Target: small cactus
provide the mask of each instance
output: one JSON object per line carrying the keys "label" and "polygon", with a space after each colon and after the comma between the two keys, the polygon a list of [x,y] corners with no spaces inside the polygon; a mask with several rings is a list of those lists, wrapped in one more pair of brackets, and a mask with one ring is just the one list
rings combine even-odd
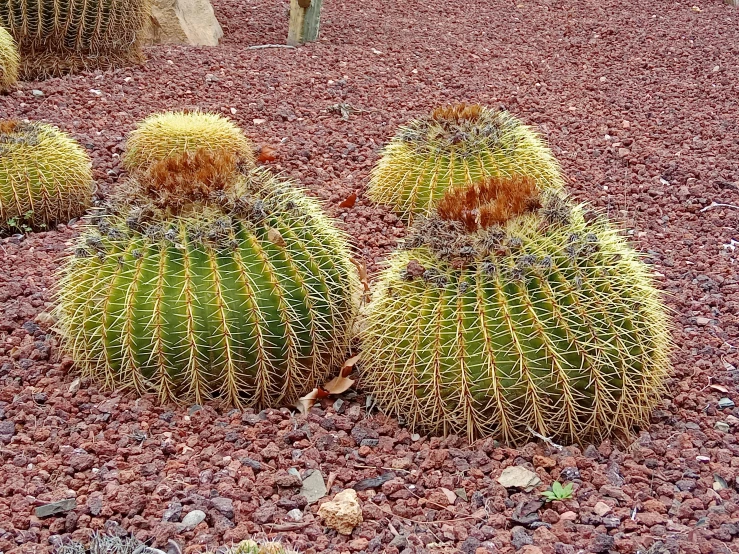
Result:
{"label": "small cactus", "polygon": [[371,200],[389,206],[407,220],[411,220],[417,215],[429,215],[448,188],[469,186],[485,177],[512,177],[518,175],[532,177],[540,190],[560,190],[564,184],[558,163],[551,152],[533,130],[505,111],[494,111],[482,105],[460,105],[435,109],[430,116],[415,120],[400,128],[392,140],[385,146],[380,159],[373,169],[367,193]]}
{"label": "small cactus", "polygon": [[411,427],[431,432],[466,434],[471,439],[489,435],[516,444],[531,438],[533,432],[568,442],[598,439],[648,423],[649,411],[658,402],[668,368],[669,332],[665,310],[646,265],[610,224],[600,217],[589,219],[583,206],[572,206],[557,193],[532,193],[533,184],[520,177],[511,182],[491,178],[475,185],[479,195],[449,191],[432,217],[416,224],[404,249],[394,253],[379,280],[362,334],[363,386],[387,412],[405,418]]}
{"label": "small cactus", "polygon": [[173,155],[185,152],[194,152],[201,149],[214,151],[218,150],[228,152],[235,156],[238,163],[254,164],[253,147],[240,129],[228,119],[218,114],[197,111],[191,112],[178,111],[154,114],[142,121],[129,135],[123,161],[125,167],[129,172],[145,171],[155,163]]}
{"label": "small cactus", "polygon": [[[209,193],[200,182],[180,191],[183,198],[162,207],[163,196],[148,200],[149,193],[164,188],[133,182],[138,189],[128,193],[132,205],[115,208],[118,215],[103,215],[84,235],[64,269],[59,298],[59,323],[66,349],[84,372],[111,386],[130,387],[141,393],[155,392],[161,401],[197,402],[219,397],[226,405],[263,407],[291,403],[324,381],[345,353],[351,328],[358,282],[344,234],[335,228],[315,201],[260,168],[232,180],[212,179]],[[220,153],[212,163],[217,167],[225,165]],[[166,174],[155,170],[147,178]]]}
{"label": "small cactus", "polygon": [[17,45],[11,35],[0,25],[0,93],[6,92],[10,91],[17,81],[19,68],[20,59]]}
{"label": "small cactus", "polygon": [[65,222],[84,213],[90,204],[93,188],[90,158],[81,146],[72,138],[57,128],[47,124],[0,120],[0,232],[27,229],[42,229],[58,222]]}
{"label": "small cactus", "polygon": [[258,542],[253,540],[244,540],[232,548],[228,549],[227,554],[298,554],[298,552],[287,548],[279,542],[271,541],[262,541]]}
{"label": "small cactus", "polygon": [[84,69],[105,69],[142,61],[143,57],[137,39],[149,19],[150,5],[148,0],[69,0],[62,2],[55,0],[7,0],[0,3],[0,23],[16,40],[22,53],[21,72],[24,79],[46,78]]}

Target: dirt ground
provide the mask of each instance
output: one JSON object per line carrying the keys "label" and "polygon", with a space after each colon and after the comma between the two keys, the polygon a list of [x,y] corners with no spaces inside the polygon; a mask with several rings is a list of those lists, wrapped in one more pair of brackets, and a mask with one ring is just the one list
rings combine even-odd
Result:
{"label": "dirt ground", "polygon": [[[442,104],[464,101],[505,107],[540,129],[561,161],[575,197],[601,207],[626,230],[654,268],[674,314],[675,355],[670,392],[632,443],[559,448],[537,441],[515,450],[487,440],[469,445],[459,438],[416,437],[376,411],[366,412],[363,395],[316,407],[306,418],[280,409],[259,413],[219,411],[211,407],[156,406],[152,400],[106,392],[79,377],[59,351],[45,316],[53,302],[54,275],[78,226],[0,240],[0,552],[44,552],[64,537],[85,537],[110,519],[161,548],[172,538],[188,552],[238,541],[249,536],[281,538],[305,552],[606,553],[719,554],[739,551],[739,394],[739,25],[739,12],[718,0],[655,2],[635,0],[606,4],[583,0],[471,0],[455,2],[325,0],[320,41],[298,49],[247,50],[247,46],[284,42],[287,32],[287,0],[214,0],[214,9],[226,32],[220,48],[157,47],[148,49],[146,66],[20,85],[18,92],[0,98],[0,116],[48,121],[72,133],[90,152],[102,194],[124,177],[119,161],[127,131],[150,112],[194,106],[223,113],[238,122],[257,145],[274,147],[277,159],[266,164],[303,184],[352,235],[358,253],[374,272],[406,230],[393,214],[364,200],[363,191],[379,149],[399,124]],[[333,494],[351,486],[359,488],[365,520],[349,538],[325,529],[289,469],[320,471]],[[517,464],[536,471],[545,486],[556,480],[575,482],[574,500],[541,505],[537,491],[507,490],[496,482],[503,468]],[[72,497],[74,509],[39,520],[35,507]],[[180,520],[195,508],[207,513],[193,530],[181,531]],[[360,195],[352,208],[337,206],[354,191]],[[287,519],[288,511],[303,511],[300,522]],[[344,119],[338,104],[350,107]]]}

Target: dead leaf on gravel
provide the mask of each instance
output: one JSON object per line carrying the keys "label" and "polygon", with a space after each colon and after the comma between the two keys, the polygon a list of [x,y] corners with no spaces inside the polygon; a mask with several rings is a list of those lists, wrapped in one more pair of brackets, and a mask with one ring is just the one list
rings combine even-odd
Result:
{"label": "dead leaf on gravel", "polygon": [[285,247],[286,243],[280,232],[276,229],[271,227],[267,227],[267,236],[270,241],[274,244],[281,247]]}
{"label": "dead leaf on gravel", "polygon": [[711,388],[714,390],[724,393],[728,393],[729,391],[727,388],[721,385],[715,384],[711,384],[710,387]]}
{"label": "dead leaf on gravel", "polygon": [[356,381],[347,377],[352,371],[354,366],[362,354],[358,354],[346,360],[340,371],[338,376],[334,378],[322,386],[315,388],[309,393],[298,400],[294,407],[305,416],[318,399],[326,398],[331,395],[338,395],[348,390]]}
{"label": "dead leaf on gravel", "polygon": [[440,489],[444,494],[449,502],[450,506],[454,504],[457,498],[457,494],[452,491],[448,489],[441,487]]}
{"label": "dead leaf on gravel", "polygon": [[355,205],[357,198],[357,192],[355,191],[350,194],[347,198],[338,205],[341,208],[351,208]]}
{"label": "dead leaf on gravel", "polygon": [[261,148],[257,158],[258,161],[263,163],[267,162],[276,161],[276,151],[272,146],[266,145]]}

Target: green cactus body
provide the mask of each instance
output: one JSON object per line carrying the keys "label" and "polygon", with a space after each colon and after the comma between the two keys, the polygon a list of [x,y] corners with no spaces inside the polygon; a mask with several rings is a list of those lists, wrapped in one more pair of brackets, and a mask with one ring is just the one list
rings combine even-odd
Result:
{"label": "green cactus body", "polygon": [[534,178],[541,190],[560,190],[564,185],[558,162],[533,130],[505,111],[493,111],[483,106],[461,106],[436,110],[432,116],[414,121],[400,128],[393,139],[383,149],[381,157],[373,169],[367,195],[375,202],[387,205],[406,219],[411,220],[417,215],[429,215],[448,188],[468,186],[487,176],[504,177],[523,175]]}
{"label": "green cactus body", "polygon": [[278,406],[282,402],[292,402],[325,380],[345,352],[349,338],[357,281],[344,235],[322,214],[316,202],[258,169],[248,177],[253,192],[236,195],[241,209],[228,214],[212,205],[194,214],[143,222],[135,210],[120,216],[105,217],[85,234],[65,269],[59,297],[59,319],[65,347],[86,373],[112,386],[132,387],[142,393],[155,391],[161,400],[201,402],[216,397],[231,405]]}
{"label": "green cactus body", "polygon": [[240,128],[223,116],[213,113],[195,111],[193,112],[168,112],[151,115],[141,122],[129,135],[123,161],[125,167],[132,172],[145,170],[154,164],[167,158],[185,152],[194,152],[200,149],[216,151],[221,150],[234,154],[239,162],[247,162],[251,167],[254,163],[253,147]]}
{"label": "green cactus body", "polygon": [[0,93],[10,91],[17,81],[19,69],[20,59],[17,45],[11,35],[0,25]]}
{"label": "green cactus body", "polygon": [[83,214],[90,204],[93,188],[90,158],[81,146],[72,138],[55,127],[41,123],[28,123],[9,121],[0,121],[0,233],[27,228],[42,229],[57,222],[64,222]]}
{"label": "green cactus body", "polygon": [[504,229],[481,230],[457,243],[447,241],[440,255],[438,248],[420,245],[394,253],[379,280],[362,335],[363,386],[388,412],[405,417],[411,427],[431,432],[466,434],[470,439],[491,435],[516,444],[532,438],[532,430],[548,437],[577,442],[600,438],[647,423],[650,410],[657,403],[668,368],[669,322],[646,266],[613,228],[601,219],[586,224],[581,208],[575,208],[565,224],[546,224],[541,214],[529,214],[511,220]]}
{"label": "green cactus body", "polygon": [[13,0],[0,3],[0,26],[4,26],[17,41],[22,53],[22,72],[25,79],[54,76],[81,69],[99,68],[103,69],[142,60],[137,38],[148,21],[150,5],[148,0]]}

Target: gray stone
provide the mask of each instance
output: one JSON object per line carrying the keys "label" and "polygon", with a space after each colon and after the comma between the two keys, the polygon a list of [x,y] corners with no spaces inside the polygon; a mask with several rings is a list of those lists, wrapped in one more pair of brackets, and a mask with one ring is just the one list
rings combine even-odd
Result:
{"label": "gray stone", "polygon": [[182,506],[178,501],[173,501],[169,503],[168,508],[164,512],[162,518],[162,522],[175,522],[179,521],[181,516],[182,510]]}
{"label": "gray stone", "polygon": [[730,399],[727,397],[723,397],[725,398],[721,398],[718,402],[718,407],[721,409],[731,408],[735,407],[735,403]]}
{"label": "gray stone", "polygon": [[15,435],[15,422],[8,420],[0,421],[0,436],[4,436],[11,437]]}
{"label": "gray stone", "polygon": [[36,517],[41,518],[48,517],[53,515],[67,512],[72,510],[76,507],[77,503],[75,498],[70,498],[59,501],[50,503],[40,506],[35,509],[35,513]]}
{"label": "gray stone", "polygon": [[206,514],[201,510],[194,510],[185,515],[179,527],[183,530],[191,530],[195,528],[198,524],[205,520]]}
{"label": "gray stone", "polygon": [[256,471],[261,471],[262,469],[262,465],[260,462],[247,457],[244,457],[240,459],[240,461],[243,465],[251,468]]}
{"label": "gray stone", "polygon": [[212,506],[227,518],[232,519],[234,516],[234,508],[232,499],[221,497],[217,497],[211,499]]}
{"label": "gray stone", "polygon": [[321,472],[317,470],[314,470],[303,479],[302,486],[300,492],[307,500],[308,504],[314,503],[325,496],[328,492]]}
{"label": "gray stone", "polygon": [[691,479],[683,479],[674,483],[680,491],[688,492],[693,491],[696,487],[696,481]]}
{"label": "gray stone", "polygon": [[516,550],[520,550],[524,546],[533,544],[533,539],[526,530],[522,527],[514,527],[511,531],[511,543]]}
{"label": "gray stone", "polygon": [[563,469],[560,473],[560,478],[563,481],[573,481],[581,478],[580,473],[578,468],[573,466],[568,466]]}
{"label": "gray stone", "polygon": [[303,517],[303,512],[299,509],[296,508],[289,511],[286,516],[290,521],[298,522],[302,521]]}
{"label": "gray stone", "polygon": [[42,97],[44,96],[44,92],[40,90],[36,89],[33,89],[32,91],[32,95],[35,97]]}
{"label": "gray stone", "polygon": [[598,554],[604,553],[609,551],[614,548],[615,541],[613,537],[607,534],[603,533],[597,533],[593,541],[592,546],[592,552]]}

